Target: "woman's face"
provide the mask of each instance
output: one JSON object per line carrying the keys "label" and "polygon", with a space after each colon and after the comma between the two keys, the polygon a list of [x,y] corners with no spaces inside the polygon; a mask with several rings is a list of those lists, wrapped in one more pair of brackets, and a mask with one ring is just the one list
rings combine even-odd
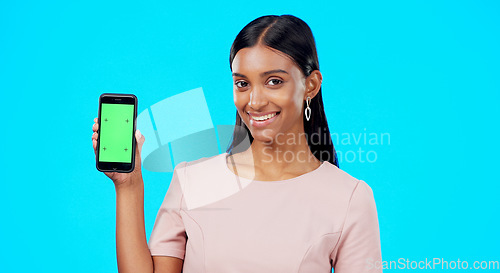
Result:
{"label": "woman's face", "polygon": [[306,97],[306,81],[305,77],[297,65],[286,55],[278,51],[259,44],[253,47],[240,49],[232,62],[234,103],[240,116],[250,131],[254,139],[266,142],[283,139],[290,137],[290,133],[294,134],[303,132],[303,104]]}

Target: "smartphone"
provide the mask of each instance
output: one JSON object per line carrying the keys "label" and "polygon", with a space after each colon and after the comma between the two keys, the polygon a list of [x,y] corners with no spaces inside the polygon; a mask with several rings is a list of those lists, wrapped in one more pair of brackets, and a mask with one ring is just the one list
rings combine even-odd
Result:
{"label": "smartphone", "polygon": [[137,97],[132,94],[103,93],[99,99],[98,122],[99,126],[97,143],[96,162],[97,169],[102,172],[122,172],[127,173],[134,171],[135,161],[135,155],[136,143],[135,136],[137,113]]}

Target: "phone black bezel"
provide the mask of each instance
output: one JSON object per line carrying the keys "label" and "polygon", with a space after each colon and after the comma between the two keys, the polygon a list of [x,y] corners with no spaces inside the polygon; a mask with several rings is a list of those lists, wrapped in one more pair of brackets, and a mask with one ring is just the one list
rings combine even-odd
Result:
{"label": "phone black bezel", "polygon": [[100,140],[99,135],[97,140],[96,161],[96,166],[99,171],[104,172],[117,172],[128,173],[134,171],[135,161],[136,141],[135,136],[137,117],[137,109],[138,101],[136,96],[132,94],[110,93],[104,93],[99,97],[98,122],[99,126],[98,130],[98,134],[100,135],[101,122],[101,113],[102,103],[123,104],[134,104],[134,110],[132,140],[132,158],[131,163],[115,162],[99,162]]}

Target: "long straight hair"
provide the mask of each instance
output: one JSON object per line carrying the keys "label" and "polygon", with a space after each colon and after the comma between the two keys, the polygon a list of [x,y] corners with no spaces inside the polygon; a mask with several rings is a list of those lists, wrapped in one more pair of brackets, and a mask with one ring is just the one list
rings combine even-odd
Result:
{"label": "long straight hair", "polygon": [[[290,57],[301,70],[306,77],[310,75],[312,71],[319,70],[319,64],[314,37],[309,27],[303,20],[291,15],[270,15],[257,18],[245,26],[236,37],[231,47],[230,54],[230,67],[232,72],[232,63],[238,51],[244,48],[252,47],[259,43],[284,53]],[[307,137],[308,145],[311,151],[320,162],[327,161],[338,167],[339,167],[336,151],[333,145],[324,109],[322,97],[321,87],[316,96],[310,102],[311,116],[308,122],[303,114],[304,131]],[[248,139],[250,144],[254,141],[250,131],[242,120],[236,110],[236,122],[231,142],[226,151],[228,154],[232,154],[234,150],[240,150],[242,142]],[[306,107],[303,103],[303,113]]]}

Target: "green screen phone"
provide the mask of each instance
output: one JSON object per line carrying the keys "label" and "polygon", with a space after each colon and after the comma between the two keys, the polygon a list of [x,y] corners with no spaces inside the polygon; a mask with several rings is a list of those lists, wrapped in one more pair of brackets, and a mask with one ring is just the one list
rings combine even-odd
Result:
{"label": "green screen phone", "polygon": [[133,171],[135,163],[135,154],[136,144],[135,137],[137,110],[137,99],[135,95],[131,94],[123,94],[105,93],[100,96],[99,103],[98,125],[99,123],[96,159],[98,170],[104,172],[129,172]]}

